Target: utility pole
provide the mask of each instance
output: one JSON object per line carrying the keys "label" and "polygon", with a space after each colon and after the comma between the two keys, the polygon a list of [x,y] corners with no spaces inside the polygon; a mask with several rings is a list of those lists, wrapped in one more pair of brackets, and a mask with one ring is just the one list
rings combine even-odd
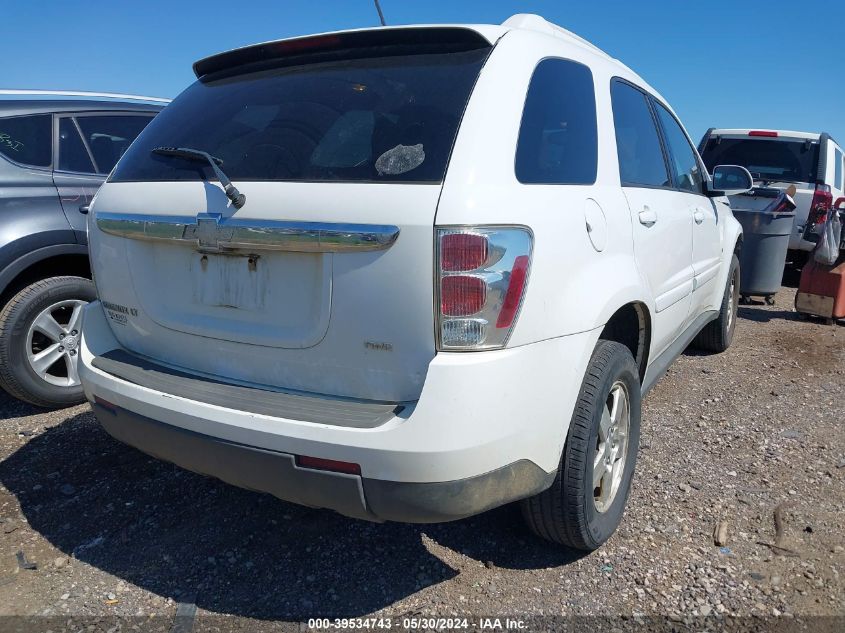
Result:
{"label": "utility pole", "polygon": [[375,5],[379,16],[380,22],[382,26],[386,26],[385,18],[384,17],[380,4],[379,0],[374,0]]}

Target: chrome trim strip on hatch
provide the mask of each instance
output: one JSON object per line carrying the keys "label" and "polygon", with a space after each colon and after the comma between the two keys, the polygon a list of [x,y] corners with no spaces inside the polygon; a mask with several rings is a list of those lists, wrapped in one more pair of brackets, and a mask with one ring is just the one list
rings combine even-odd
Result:
{"label": "chrome trim strip on hatch", "polygon": [[305,252],[346,252],[373,251],[387,249],[397,240],[400,230],[398,226],[388,225],[260,220],[223,219],[220,214],[201,213],[196,216],[163,216],[101,212],[96,212],[96,225],[105,233],[131,239],[190,243],[202,251],[255,250],[275,250]]}

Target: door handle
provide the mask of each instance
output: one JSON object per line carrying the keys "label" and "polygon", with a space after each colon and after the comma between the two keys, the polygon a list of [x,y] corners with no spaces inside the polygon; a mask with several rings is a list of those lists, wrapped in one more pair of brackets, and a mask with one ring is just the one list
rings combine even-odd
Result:
{"label": "door handle", "polygon": [[638,217],[641,224],[647,227],[651,227],[657,222],[658,218],[656,212],[652,211],[649,207],[645,206],[642,211],[639,212]]}
{"label": "door handle", "polygon": [[693,214],[693,217],[697,225],[703,223],[705,216],[704,212],[697,208],[696,208]]}
{"label": "door handle", "polygon": [[88,214],[90,209],[90,205],[81,205],[78,210],[81,214],[86,215]]}

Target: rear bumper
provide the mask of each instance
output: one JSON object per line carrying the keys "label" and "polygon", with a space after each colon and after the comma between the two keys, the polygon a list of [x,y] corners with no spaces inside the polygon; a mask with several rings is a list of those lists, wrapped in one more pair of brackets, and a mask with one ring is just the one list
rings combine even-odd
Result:
{"label": "rear bumper", "polygon": [[370,479],[355,475],[299,467],[293,455],[233,443],[167,425],[119,408],[113,408],[94,403],[92,407],[102,426],[116,439],[151,455],[195,472],[212,476],[242,488],[269,493],[281,499],[303,505],[332,509],[346,516],[373,521],[395,521],[421,523],[450,521],[477,514],[489,509],[539,492],[550,486],[555,474],[548,474],[532,463],[524,460],[478,476],[449,482],[413,483]]}
{"label": "rear bumper", "polygon": [[[263,491],[302,505],[329,508],[360,519],[435,522],[462,518],[541,491],[553,481],[584,371],[600,331],[593,331],[504,350],[479,353],[438,354],[430,364],[420,400],[404,405],[379,426],[363,428],[302,421],[176,395],[170,387],[148,388],[98,368],[95,359],[120,349],[98,303],[91,303],[85,312],[79,369],[88,401],[105,400],[113,407],[94,406],[98,419],[112,436],[157,457],[245,488]],[[299,468],[294,460],[299,455],[360,464],[361,476]]]}

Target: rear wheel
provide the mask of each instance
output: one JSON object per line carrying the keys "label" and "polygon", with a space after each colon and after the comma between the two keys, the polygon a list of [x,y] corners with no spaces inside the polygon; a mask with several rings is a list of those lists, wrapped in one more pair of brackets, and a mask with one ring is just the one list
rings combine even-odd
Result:
{"label": "rear wheel", "polygon": [[40,407],[56,408],[74,405],[84,401],[84,395],[77,371],[81,313],[85,305],[96,298],[94,286],[90,280],[78,277],[53,277],[33,283],[16,294],[0,312],[0,386],[12,396]]}
{"label": "rear wheel", "polygon": [[736,326],[740,281],[740,265],[737,256],[733,255],[718,318],[704,327],[694,340],[693,344],[696,348],[717,353],[725,351],[730,347]]}
{"label": "rear wheel", "polygon": [[572,418],[557,475],[552,486],[541,493],[522,502],[523,514],[531,530],[544,539],[577,549],[590,551],[596,549],[612,535],[620,523],[628,496],[638,451],[641,409],[641,389],[637,367],[629,349],[620,343],[600,340],[592,356]]}

